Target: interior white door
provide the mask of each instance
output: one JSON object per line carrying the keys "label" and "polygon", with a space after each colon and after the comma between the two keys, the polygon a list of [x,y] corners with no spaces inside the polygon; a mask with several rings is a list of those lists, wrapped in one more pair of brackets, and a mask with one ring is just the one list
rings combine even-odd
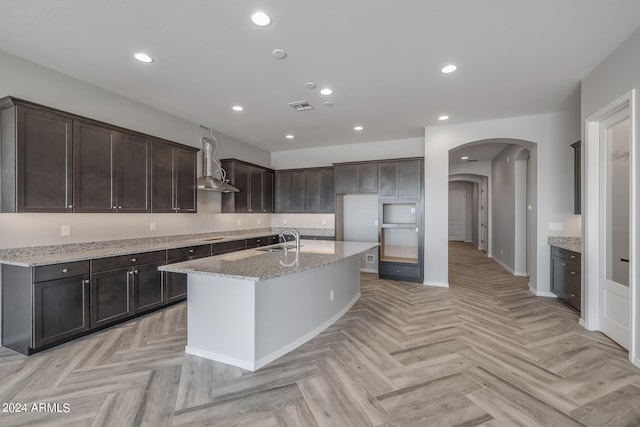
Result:
{"label": "interior white door", "polygon": [[466,234],[466,192],[464,191],[454,190],[449,192],[449,216],[448,235],[450,241],[464,241]]}
{"label": "interior white door", "polygon": [[602,122],[600,128],[601,153],[600,210],[600,247],[602,248],[600,260],[600,326],[602,331],[625,349],[629,349],[629,271],[630,189],[629,156],[631,135],[628,109],[624,109]]}
{"label": "interior white door", "polygon": [[488,189],[488,179],[484,177],[481,184],[481,250],[487,253],[488,249]]}

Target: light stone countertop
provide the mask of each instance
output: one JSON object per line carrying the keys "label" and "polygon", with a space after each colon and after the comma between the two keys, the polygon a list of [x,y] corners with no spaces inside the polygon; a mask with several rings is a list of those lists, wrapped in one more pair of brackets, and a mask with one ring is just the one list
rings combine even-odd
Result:
{"label": "light stone countertop", "polygon": [[[6,264],[24,267],[31,267],[117,256],[202,245],[273,235],[278,233],[270,228],[242,230],[155,237],[102,241],[56,245],[39,246],[5,249],[0,249],[0,264]],[[331,235],[327,233],[322,234],[314,229],[302,229],[299,231],[312,231],[314,235]],[[223,238],[215,240],[206,240],[217,237]]]}
{"label": "light stone countertop", "polygon": [[578,253],[582,253],[581,242],[581,238],[579,237],[552,236],[549,236],[548,241],[549,245],[574,252]]}
{"label": "light stone countertop", "polygon": [[301,248],[297,263],[294,262],[296,253],[295,249],[289,250],[286,259],[284,251],[271,252],[249,249],[228,254],[220,255],[161,266],[158,270],[180,273],[203,275],[254,281],[262,281],[284,276],[338,262],[347,258],[358,255],[378,246],[378,243],[331,241],[301,240]]}

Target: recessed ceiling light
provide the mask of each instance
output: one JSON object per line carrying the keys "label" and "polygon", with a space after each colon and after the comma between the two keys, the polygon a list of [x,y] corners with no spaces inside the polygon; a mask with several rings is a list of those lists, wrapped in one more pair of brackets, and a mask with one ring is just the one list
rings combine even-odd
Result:
{"label": "recessed ceiling light", "polygon": [[305,82],[304,85],[307,89],[314,89],[316,88],[316,84],[313,82]]}
{"label": "recessed ceiling light", "polygon": [[359,126],[355,126],[354,129],[356,131],[361,131],[363,130],[363,126],[357,125]]}
{"label": "recessed ceiling light", "polygon": [[332,94],[334,92],[329,88],[325,88],[319,91],[323,95],[327,96]]}
{"label": "recessed ceiling light", "polygon": [[282,59],[286,58],[287,54],[285,50],[281,49],[274,49],[272,53],[274,57],[278,59]]}
{"label": "recessed ceiling light", "polygon": [[134,54],[135,59],[136,59],[141,62],[148,63],[149,63],[153,62],[153,58],[146,54],[141,52],[138,52]]}
{"label": "recessed ceiling light", "polygon": [[233,110],[237,112],[240,112],[244,110],[244,108],[243,107],[239,105],[236,105],[232,107]]}
{"label": "recessed ceiling light", "polygon": [[441,69],[441,71],[442,73],[447,74],[451,73],[457,70],[457,66],[452,64],[450,64],[445,66]]}
{"label": "recessed ceiling light", "polygon": [[334,102],[327,101],[323,102],[323,105],[327,107],[331,107],[335,104],[332,103]]}
{"label": "recessed ceiling light", "polygon": [[447,115],[442,115],[438,117],[438,120],[443,121],[445,121],[449,119],[449,116]]}
{"label": "recessed ceiling light", "polygon": [[467,160],[470,158],[468,156],[465,156],[461,157],[461,160]]}
{"label": "recessed ceiling light", "polygon": [[290,134],[287,134],[286,137],[288,139],[294,139],[294,135]]}
{"label": "recessed ceiling light", "polygon": [[270,25],[271,21],[271,20],[270,16],[263,12],[259,11],[257,12],[256,12],[251,15],[251,19],[254,24],[262,27]]}

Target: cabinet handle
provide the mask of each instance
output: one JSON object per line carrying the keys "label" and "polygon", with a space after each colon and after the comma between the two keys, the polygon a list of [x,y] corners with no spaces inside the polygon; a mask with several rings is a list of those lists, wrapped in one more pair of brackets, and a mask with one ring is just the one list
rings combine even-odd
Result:
{"label": "cabinet handle", "polygon": [[73,206],[74,205],[70,204],[69,203],[68,208],[72,209],[70,208],[73,208]]}
{"label": "cabinet handle", "polygon": [[576,272],[575,271],[571,271],[571,275],[576,275]]}
{"label": "cabinet handle", "polygon": [[132,275],[135,273],[132,271],[127,272],[130,274],[128,275]]}
{"label": "cabinet handle", "polygon": [[60,271],[63,273],[67,273],[69,270],[70,269],[64,268]]}
{"label": "cabinet handle", "polygon": [[118,206],[118,209],[122,209],[122,206]]}
{"label": "cabinet handle", "polygon": [[115,205],[111,208],[113,209],[117,209],[117,206]]}
{"label": "cabinet handle", "polygon": [[573,259],[574,259],[577,257],[574,255],[569,256]]}
{"label": "cabinet handle", "polygon": [[86,279],[84,281],[83,279],[83,284],[89,284],[90,282],[90,280]]}
{"label": "cabinet handle", "polygon": [[561,263],[562,266],[566,266],[566,263]]}
{"label": "cabinet handle", "polygon": [[574,294],[570,294],[570,296],[575,298],[577,296]]}
{"label": "cabinet handle", "polygon": [[139,269],[138,271],[137,269],[133,271],[134,274],[138,274],[139,273]]}
{"label": "cabinet handle", "polygon": [[191,249],[190,248],[189,253],[194,253],[194,251],[195,250]]}
{"label": "cabinet handle", "polygon": [[131,258],[131,262],[135,262],[138,260],[135,258]]}

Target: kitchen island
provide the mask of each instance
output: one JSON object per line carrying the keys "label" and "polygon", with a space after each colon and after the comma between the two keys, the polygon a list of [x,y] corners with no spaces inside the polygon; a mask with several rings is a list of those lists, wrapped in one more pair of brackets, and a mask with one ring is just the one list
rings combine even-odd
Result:
{"label": "kitchen island", "polygon": [[188,328],[186,353],[255,371],[310,340],[336,321],[357,301],[360,295],[359,279],[360,259],[363,253],[377,246],[377,243],[302,240],[299,252],[294,249],[269,251],[268,247],[243,251],[162,266],[159,270],[188,274]]}

